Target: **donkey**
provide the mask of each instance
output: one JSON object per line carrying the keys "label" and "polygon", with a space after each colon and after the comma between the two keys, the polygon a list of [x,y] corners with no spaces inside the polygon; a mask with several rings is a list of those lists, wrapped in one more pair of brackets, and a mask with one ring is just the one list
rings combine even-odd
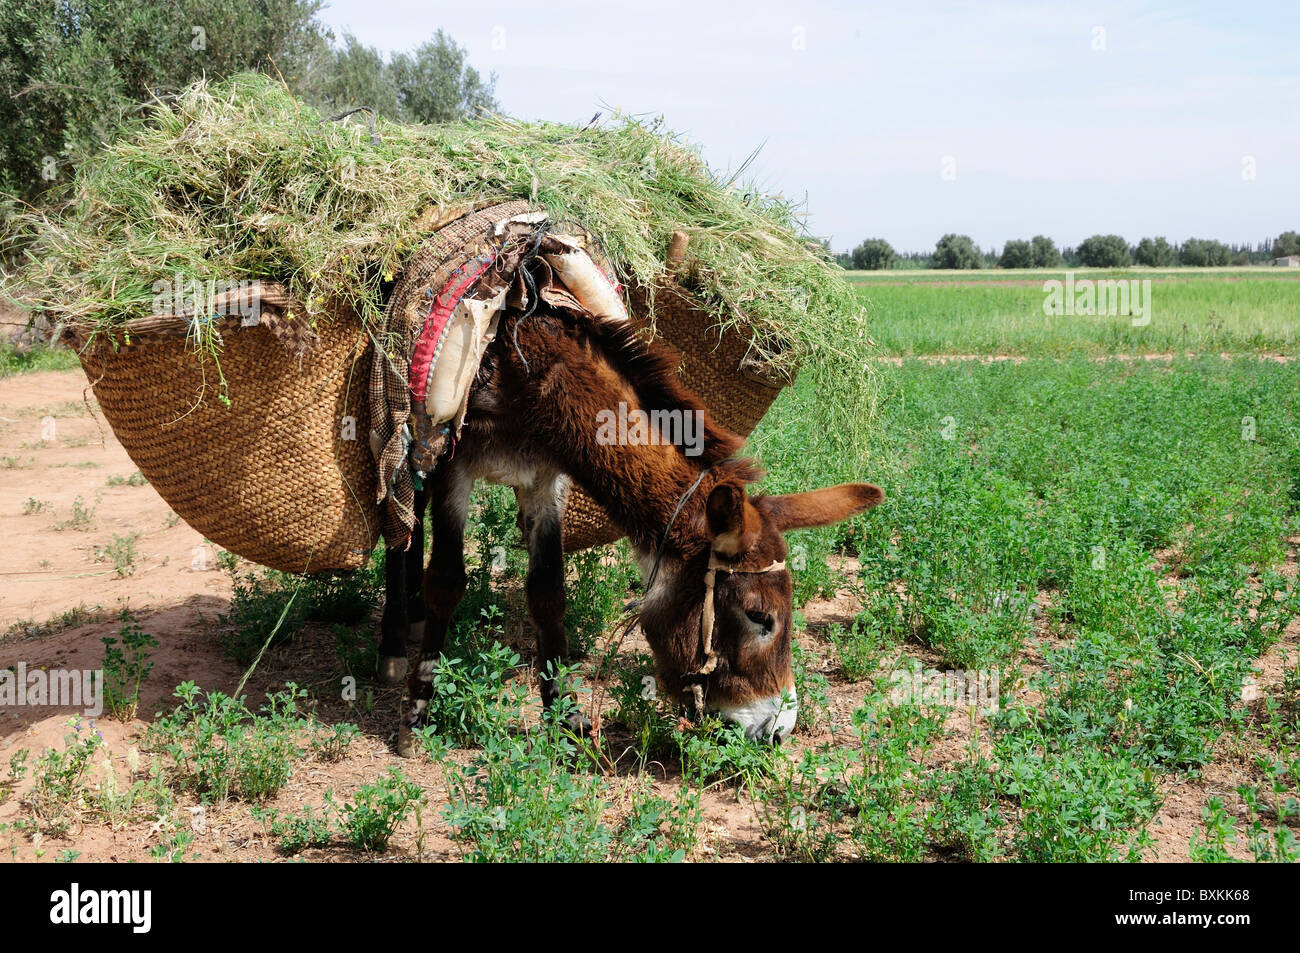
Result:
{"label": "donkey", "polygon": [[[564,690],[552,673],[568,656],[561,526],[567,495],[574,482],[584,488],[626,533],[638,557],[645,586],[637,619],[652,651],[660,692],[739,724],[749,738],[779,742],[793,730],[797,713],[791,654],[792,595],[784,531],[829,525],[880,503],[885,494],[872,483],[852,483],[801,493],[750,497],[745,488],[764,476],[751,460],[734,457],[744,441],[715,423],[698,397],[679,382],[675,356],[663,343],[642,341],[627,321],[578,320],[569,311],[541,306],[529,316],[506,312],[471,389],[465,427],[451,457],[442,459],[416,500],[417,517],[431,499],[432,548],[419,599],[423,539],[420,519],[406,554],[390,550],[387,565],[388,600],[381,624],[381,676],[396,682],[406,670],[407,635],[422,632],[418,667],[409,672],[406,708],[397,738],[398,753],[409,757],[432,690],[431,679],[455,608],[465,593],[464,532],[471,489],[478,478],[515,488],[528,556],[526,606],[537,631],[542,702],[549,708]],[[597,417],[622,403],[633,409],[693,412],[703,424],[703,446],[695,457],[664,441],[614,443],[598,436]]]}

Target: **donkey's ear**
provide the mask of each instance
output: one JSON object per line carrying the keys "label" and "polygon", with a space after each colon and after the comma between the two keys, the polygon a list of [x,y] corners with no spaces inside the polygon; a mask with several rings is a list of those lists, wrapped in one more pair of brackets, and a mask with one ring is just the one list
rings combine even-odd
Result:
{"label": "donkey's ear", "polygon": [[833,524],[881,503],[885,494],[878,486],[868,483],[850,483],[806,492],[760,497],[753,501],[762,514],[782,531]]}
{"label": "donkey's ear", "polygon": [[727,556],[734,556],[749,550],[757,540],[761,529],[761,520],[755,507],[749,500],[742,484],[735,481],[727,481],[718,484],[710,492],[706,505],[706,517],[713,550]]}

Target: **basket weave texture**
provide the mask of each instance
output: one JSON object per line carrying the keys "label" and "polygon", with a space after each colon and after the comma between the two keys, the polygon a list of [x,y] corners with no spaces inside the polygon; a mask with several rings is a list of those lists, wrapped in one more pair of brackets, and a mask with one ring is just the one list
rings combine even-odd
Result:
{"label": "basket weave texture", "polygon": [[211,541],[254,562],[291,573],[356,569],[366,564],[380,530],[372,455],[366,439],[370,342],[355,314],[341,313],[319,323],[317,344],[299,358],[265,326],[242,327],[238,316],[219,322],[221,370],[229,384],[229,409],[216,398],[216,369],[210,356],[198,356],[182,334],[132,334],[132,343],[115,350],[99,339],[82,348],[79,356],[104,416],[142,474],[181,518]]}

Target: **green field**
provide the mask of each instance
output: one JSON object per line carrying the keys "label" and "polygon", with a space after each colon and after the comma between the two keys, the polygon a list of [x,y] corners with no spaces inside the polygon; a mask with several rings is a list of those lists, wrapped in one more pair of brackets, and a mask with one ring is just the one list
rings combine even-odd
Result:
{"label": "green field", "polygon": [[1081,278],[1119,277],[1212,282],[1245,278],[1300,281],[1300,270],[1270,266],[1150,268],[1141,266],[1125,268],[1071,268],[1063,266],[1052,268],[1002,269],[923,269],[849,270],[844,274],[851,283],[938,283],[963,282],[1030,281],[1063,276],[1069,271]]}
{"label": "green field", "polygon": [[[1293,568],[1300,502],[1300,364],[1259,357],[1294,353],[1300,329],[1300,283],[1270,275],[1223,283],[1203,274],[1155,286],[1153,322],[1139,329],[1126,320],[1044,317],[1041,288],[939,284],[896,272],[869,276],[860,289],[869,303],[873,335],[885,356],[1014,354],[1023,361],[881,361],[887,396],[867,469],[892,495],[853,531],[806,533],[809,551],[823,557],[847,546],[859,556],[856,587],[862,606],[850,622],[808,637],[809,651],[828,653],[837,680],[866,686],[865,703],[854,716],[854,744],[807,749],[793,778],[776,784],[783,803],[812,800],[801,831],[786,832],[796,855],[842,856],[847,837],[855,854],[886,860],[954,856],[972,859],[1107,860],[1156,856],[1154,819],[1171,785],[1199,791],[1204,772],[1246,779],[1226,795],[1200,794],[1203,824],[1171,849],[1175,859],[1295,859],[1300,766],[1300,677],[1293,654],[1273,684],[1255,689],[1253,662],[1272,647],[1300,609]],[[880,674],[918,657],[941,670],[998,670],[1013,689],[1001,710],[960,738],[967,755],[952,758],[953,731],[932,706],[893,706]],[[806,422],[826,396],[797,386],[783,396],[756,439],[780,489],[818,483],[824,467]],[[1094,360],[1099,355],[1179,352],[1167,361]]]}
{"label": "green field", "polygon": [[[1300,375],[1295,364],[1213,356],[1156,363],[1077,359],[934,364],[913,359],[887,371],[891,391],[868,471],[892,496],[851,534],[809,534],[809,552],[827,555],[847,542],[859,556],[860,612],[825,638],[809,638],[810,651],[828,651],[837,679],[866,686],[866,702],[854,717],[854,744],[805,750],[795,785],[815,773],[819,784],[777,794],[789,802],[813,798],[795,851],[807,857],[836,854],[848,836],[856,853],[882,860],[954,855],[971,859],[1074,860],[1132,859],[1151,853],[1151,827],[1165,785],[1192,778],[1226,748],[1258,769],[1251,787],[1228,800],[1256,805],[1237,834],[1248,855],[1297,859],[1295,797],[1300,776],[1300,683],[1294,662],[1262,707],[1242,704],[1243,681],[1300,607],[1294,579],[1282,574],[1300,503]],[[1003,691],[1023,681],[962,757],[936,765],[929,756],[949,735],[933,707],[891,705],[879,675],[917,656],[943,670],[1001,670]],[[818,396],[797,390],[784,397],[759,443],[780,487],[817,483],[820,465],[798,422],[814,415]],[[1182,853],[1205,859],[1224,856],[1233,837],[1208,799],[1211,822]]]}
{"label": "green field", "polygon": [[1069,353],[1122,354],[1251,350],[1288,355],[1300,354],[1300,269],[1261,268],[1152,270],[1135,268],[1123,270],[1074,270],[1075,280],[1151,280],[1149,323],[1135,328],[1131,315],[1044,314],[1044,281],[1064,280],[1067,270],[921,271],[849,272],[849,277],[870,313],[873,338],[886,355],[935,354],[999,354],[1058,357]]}

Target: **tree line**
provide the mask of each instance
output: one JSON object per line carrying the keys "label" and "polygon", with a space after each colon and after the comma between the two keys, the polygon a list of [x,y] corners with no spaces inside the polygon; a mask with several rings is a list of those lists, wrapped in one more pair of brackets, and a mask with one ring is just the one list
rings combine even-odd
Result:
{"label": "tree line", "polygon": [[1165,237],[1143,238],[1134,246],[1118,235],[1093,235],[1074,247],[1058,249],[1053,239],[1040,235],[1028,240],[1008,240],[999,253],[996,249],[981,250],[969,236],[951,233],[940,237],[933,252],[897,253],[885,239],[869,238],[850,251],[834,255],[836,261],[845,269],[874,270],[898,268],[970,269],[987,268],[1126,267],[1136,264],[1151,267],[1204,267],[1259,264],[1283,257],[1300,254],[1300,232],[1288,231],[1275,238],[1252,245],[1230,245],[1214,240],[1190,238],[1179,244],[1170,243]]}

